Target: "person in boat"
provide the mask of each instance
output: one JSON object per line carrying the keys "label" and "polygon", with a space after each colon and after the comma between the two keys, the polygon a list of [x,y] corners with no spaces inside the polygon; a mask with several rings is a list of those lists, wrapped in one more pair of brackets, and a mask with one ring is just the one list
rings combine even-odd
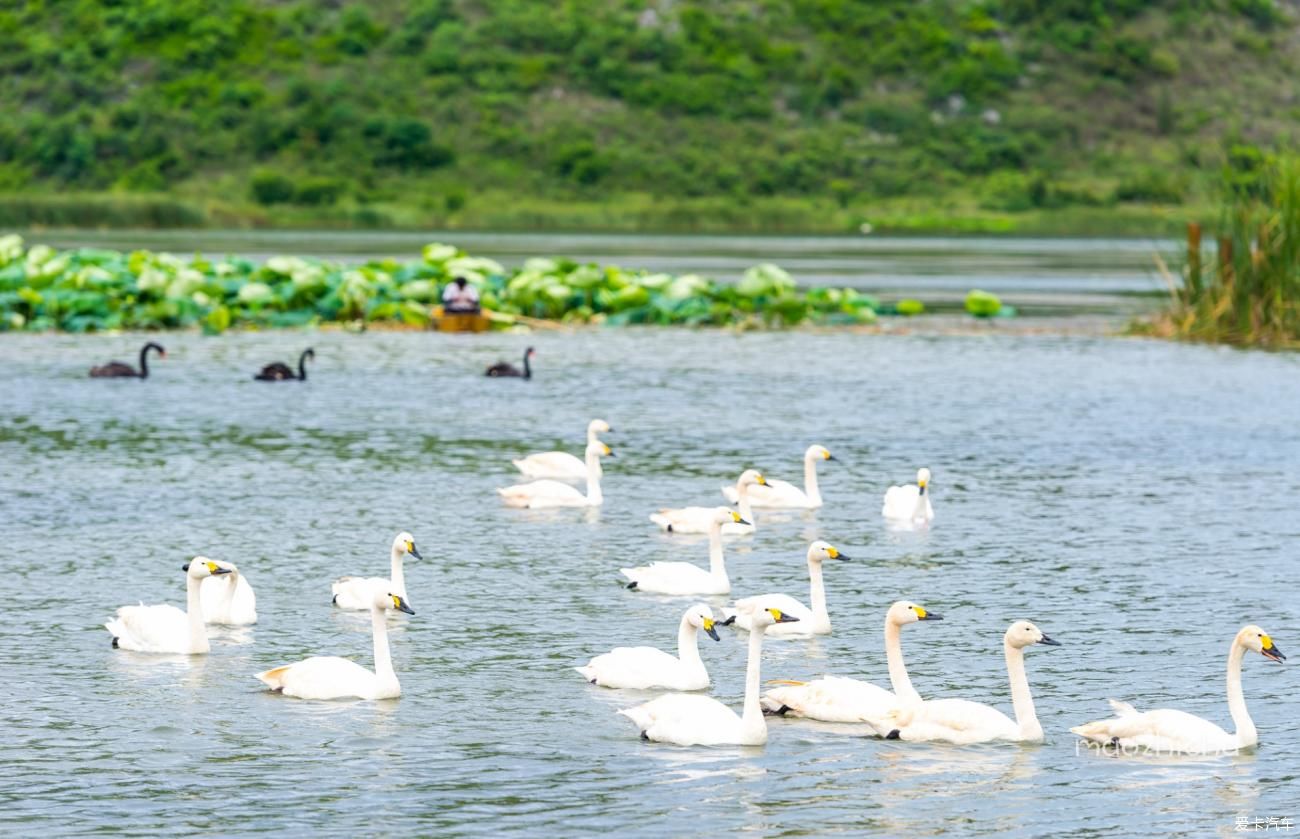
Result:
{"label": "person in boat", "polygon": [[479,294],[474,286],[469,284],[464,277],[457,277],[443,291],[442,299],[445,312],[449,314],[477,314],[480,310]]}

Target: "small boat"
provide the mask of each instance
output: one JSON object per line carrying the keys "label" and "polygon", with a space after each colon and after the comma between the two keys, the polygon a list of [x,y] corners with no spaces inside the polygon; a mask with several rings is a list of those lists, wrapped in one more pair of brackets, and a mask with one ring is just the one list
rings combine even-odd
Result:
{"label": "small boat", "polygon": [[432,312],[431,324],[436,331],[451,332],[483,332],[489,330],[492,322],[487,313],[482,311],[476,312],[445,312],[443,306],[434,306]]}

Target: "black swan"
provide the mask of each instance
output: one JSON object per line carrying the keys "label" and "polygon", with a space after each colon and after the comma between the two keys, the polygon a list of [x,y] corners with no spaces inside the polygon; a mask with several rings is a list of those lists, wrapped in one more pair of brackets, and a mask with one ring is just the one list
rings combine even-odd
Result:
{"label": "black swan", "polygon": [[489,377],[516,377],[526,379],[531,379],[531,369],[529,360],[536,355],[534,348],[528,347],[525,351],[523,357],[523,370],[507,362],[500,362],[489,367],[485,375]]}
{"label": "black swan", "polygon": [[148,377],[147,354],[149,350],[156,350],[161,358],[166,358],[166,350],[159,344],[150,341],[144,345],[140,352],[139,371],[127,364],[116,360],[101,366],[92,367],[89,375],[93,378],[109,378],[130,377],[144,379]]}
{"label": "black swan", "polygon": [[254,380],[265,381],[283,381],[292,380],[305,381],[307,377],[305,370],[305,359],[310,358],[314,359],[314,352],[313,348],[308,348],[301,354],[298,364],[298,375],[294,374],[293,370],[286,364],[277,362],[264,366],[260,373],[254,376]]}

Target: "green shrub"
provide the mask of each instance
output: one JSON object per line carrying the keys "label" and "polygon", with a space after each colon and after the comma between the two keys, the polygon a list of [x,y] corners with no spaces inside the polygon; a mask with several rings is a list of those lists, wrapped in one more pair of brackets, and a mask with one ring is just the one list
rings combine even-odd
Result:
{"label": "green shrub", "polygon": [[277,172],[269,171],[259,171],[254,173],[250,181],[251,195],[256,202],[263,205],[272,205],[282,203],[288,203],[294,200],[296,193],[296,185],[292,179]]}
{"label": "green shrub", "polygon": [[334,178],[307,178],[302,184],[296,188],[294,197],[297,203],[308,205],[330,205],[336,203],[343,193],[344,187],[342,182]]}

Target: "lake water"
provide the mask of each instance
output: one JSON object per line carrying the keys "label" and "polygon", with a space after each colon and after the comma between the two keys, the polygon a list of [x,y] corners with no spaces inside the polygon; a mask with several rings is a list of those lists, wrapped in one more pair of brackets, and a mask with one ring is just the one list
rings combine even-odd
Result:
{"label": "lake water", "polygon": [[[1248,656],[1243,681],[1262,745],[1239,756],[1117,759],[1079,750],[1067,727],[1108,715],[1106,697],[1181,708],[1230,727],[1222,680],[1228,642],[1243,623],[1260,622],[1289,654],[1299,648],[1300,363],[1295,357],[1135,340],[1014,335],[894,336],[812,331],[777,333],[628,329],[563,334],[301,333],[162,336],[170,354],[147,382],[87,379],[86,369],[114,357],[132,361],[141,336],[2,336],[0,351],[0,559],[8,602],[0,633],[5,712],[0,724],[0,827],[7,835],[109,833],[567,835],[618,830],[631,835],[823,834],[1044,836],[1231,835],[1238,817],[1299,817],[1295,668]],[[807,678],[828,672],[886,682],[880,623],[890,601],[908,597],[944,614],[944,622],[907,628],[903,643],[913,681],[925,697],[963,696],[1011,710],[999,642],[1009,621],[1028,617],[1064,646],[1028,650],[1028,672],[1047,743],[959,747],[878,741],[832,725],[774,719],[766,748],[682,748],[646,743],[617,711],[652,694],[591,687],[570,668],[618,644],[673,646],[680,613],[691,603],[623,590],[616,569],[630,563],[706,557],[703,542],[660,535],[645,517],[659,505],[721,502],[718,487],[749,465],[798,482],[800,452],[817,441],[841,459],[821,469],[826,506],[813,514],[758,515],[758,533],[728,548],[734,592],[807,594],[803,555],[809,540],[826,537],[854,559],[827,569],[833,636],[766,644],[763,678]],[[389,542],[409,528],[426,559],[406,566],[413,615],[391,618],[393,655],[404,692],[399,701],[312,703],[266,693],[252,674],[314,653],[347,655],[371,665],[368,617],[331,608],[329,582],[342,573],[387,573]],[[102,624],[119,604],[184,601],[182,563],[197,553],[237,563],[257,590],[260,622],[248,631],[214,630],[211,655],[185,659],[114,651]],[[492,489],[516,481],[509,457],[559,447],[575,451],[592,416],[614,425],[602,510],[504,510]],[[932,468],[936,522],[928,534],[891,534],[879,519],[881,494],[924,464]],[[745,638],[700,641],[719,699],[740,707]],[[259,384],[250,374],[311,344],[317,356],[307,383]],[[486,364],[517,355],[527,341],[538,347],[536,380],[485,380]]]}

